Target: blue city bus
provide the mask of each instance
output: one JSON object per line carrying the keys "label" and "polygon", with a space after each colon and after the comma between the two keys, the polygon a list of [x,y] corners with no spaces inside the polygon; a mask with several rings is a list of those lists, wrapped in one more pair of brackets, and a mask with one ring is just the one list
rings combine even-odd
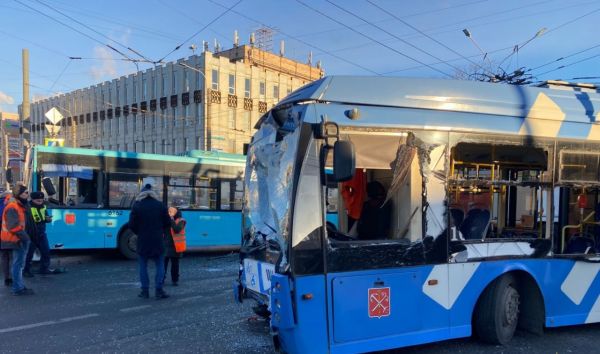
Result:
{"label": "blue city bus", "polygon": [[146,181],[152,181],[154,189],[165,204],[180,208],[187,222],[186,237],[188,250],[236,250],[240,248],[241,210],[245,156],[225,153],[193,150],[185,156],[175,156],[61,147],[33,146],[32,151],[32,190],[44,190],[49,197],[49,208],[53,219],[46,229],[51,249],[117,249],[127,258],[135,258],[136,236],[128,227],[129,212],[137,194]]}
{"label": "blue city bus", "polygon": [[[545,328],[600,322],[600,125],[597,120],[600,98],[596,86],[551,82],[529,87],[468,81],[430,79],[332,76],[323,78],[292,93],[261,118],[248,149],[245,175],[240,273],[234,287],[236,300],[254,299],[256,312],[269,317],[274,346],[288,353],[344,353],[377,351],[470,336],[474,333],[485,342],[507,344],[517,329],[540,334]],[[326,213],[332,200],[337,200],[337,226],[326,222]]]}

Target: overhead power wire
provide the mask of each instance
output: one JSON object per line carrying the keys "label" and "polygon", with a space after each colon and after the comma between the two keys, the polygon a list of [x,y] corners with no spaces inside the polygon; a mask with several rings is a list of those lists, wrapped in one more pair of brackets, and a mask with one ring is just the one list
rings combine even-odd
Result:
{"label": "overhead power wire", "polygon": [[337,23],[358,34],[394,52],[399,55],[423,65],[443,75],[448,77],[452,77],[451,75],[430,65],[425,63],[402,52],[378,40],[359,31],[327,14],[311,6],[300,0],[295,0],[300,4],[313,11],[327,18],[332,21]]}
{"label": "overhead power wire", "polygon": [[55,80],[54,81],[52,85],[51,85],[49,90],[52,90],[58,81],[62,76],[65,72],[72,62],[73,59],[69,59],[69,60],[63,69],[59,74]]}
{"label": "overhead power wire", "polygon": [[388,10],[376,4],[371,0],[365,0],[370,4],[378,9],[383,12],[417,32],[431,40],[467,61],[485,71],[486,69],[482,66],[476,62],[472,60],[448,46],[442,42],[432,37],[418,28],[412,25]]}
{"label": "overhead power wire", "polygon": [[456,71],[466,74],[463,69],[459,68],[436,56],[403,39],[381,27],[367,20],[362,17],[351,11],[346,9],[330,0],[325,0],[330,4],[344,12],[354,17],[359,19],[365,23],[389,35],[407,45],[435,59],[442,62]]}
{"label": "overhead power wire", "polygon": [[95,42],[107,47],[112,50],[116,52],[130,61],[136,63],[140,61],[131,58],[125,54],[108,44],[103,42],[80,30],[68,24],[45,13],[37,9],[26,4],[19,0],[12,0],[14,1],[54,21],[57,22],[70,29]]}
{"label": "overhead power wire", "polygon": [[579,51],[566,56],[561,57],[538,66],[527,70],[528,72],[530,71],[534,71],[541,68],[552,64],[563,60],[583,53],[599,47],[600,47],[600,44],[598,44]]}
{"label": "overhead power wire", "polygon": [[581,63],[595,58],[600,57],[600,54],[595,54],[597,55],[590,56],[568,64],[559,66],[559,67],[549,70],[539,74],[535,74],[535,76],[540,76],[569,67],[576,65]]}
{"label": "overhead power wire", "polygon": [[178,50],[184,45],[195,37],[200,33],[231,11],[244,0],[239,0],[231,6],[229,7],[212,20],[186,39],[165,55],[156,62],[160,63],[161,62],[167,57],[174,52]]}
{"label": "overhead power wire", "polygon": [[[122,43],[114,39],[91,27],[71,16],[59,10],[54,7],[47,4],[40,0],[34,0],[38,3],[52,10],[71,20],[89,30],[106,39],[132,52],[141,58],[147,61],[151,61],[149,59],[141,54],[137,51]],[[125,55],[121,53],[121,55]]]}
{"label": "overhead power wire", "polygon": [[[311,43],[305,41],[301,39],[296,36],[292,35],[280,30],[277,32],[286,37],[308,46],[309,48],[313,48],[325,54],[370,73],[380,76],[381,74],[375,71],[355,62],[349,60],[344,57],[335,54],[331,51],[326,50],[321,47],[315,45]],[[248,16],[246,14],[239,12],[235,10],[230,11],[239,16],[264,27],[272,30],[276,30],[274,28],[265,24],[261,21]],[[214,0],[207,0],[210,2],[217,5],[225,8],[225,5],[223,5]]]}

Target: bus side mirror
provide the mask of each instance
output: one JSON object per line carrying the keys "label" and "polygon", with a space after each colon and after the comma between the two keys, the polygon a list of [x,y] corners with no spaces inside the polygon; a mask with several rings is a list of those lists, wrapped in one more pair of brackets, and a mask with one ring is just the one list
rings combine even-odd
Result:
{"label": "bus side mirror", "polygon": [[336,182],[341,182],[346,181],[352,179],[354,175],[355,171],[355,152],[353,142],[339,140],[334,143],[333,152],[333,176]]}
{"label": "bus side mirror", "polygon": [[52,196],[56,194],[56,191],[51,179],[48,177],[44,177],[42,180],[42,185],[44,189],[49,197]]}

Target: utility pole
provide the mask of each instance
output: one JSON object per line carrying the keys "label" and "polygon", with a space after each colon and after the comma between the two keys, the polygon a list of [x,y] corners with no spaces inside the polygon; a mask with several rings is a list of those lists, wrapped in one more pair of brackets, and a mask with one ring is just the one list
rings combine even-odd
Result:
{"label": "utility pole", "polygon": [[23,156],[25,156],[25,160],[22,179],[25,183],[28,183],[29,171],[29,160],[28,160],[30,149],[30,134],[31,124],[30,115],[29,68],[29,52],[27,48],[23,48],[22,51],[22,65],[23,87],[23,97],[21,113],[21,139],[23,146]]}

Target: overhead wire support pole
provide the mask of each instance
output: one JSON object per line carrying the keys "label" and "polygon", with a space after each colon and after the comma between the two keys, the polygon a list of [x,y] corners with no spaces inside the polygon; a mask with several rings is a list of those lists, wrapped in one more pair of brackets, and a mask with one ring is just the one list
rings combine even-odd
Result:
{"label": "overhead wire support pole", "polygon": [[486,58],[490,64],[491,66],[492,64],[492,63],[488,56],[488,53],[483,50],[477,43],[472,36],[472,35],[469,30],[465,28],[465,29],[462,30],[465,35],[478,49],[483,55],[483,59],[485,62]]}

